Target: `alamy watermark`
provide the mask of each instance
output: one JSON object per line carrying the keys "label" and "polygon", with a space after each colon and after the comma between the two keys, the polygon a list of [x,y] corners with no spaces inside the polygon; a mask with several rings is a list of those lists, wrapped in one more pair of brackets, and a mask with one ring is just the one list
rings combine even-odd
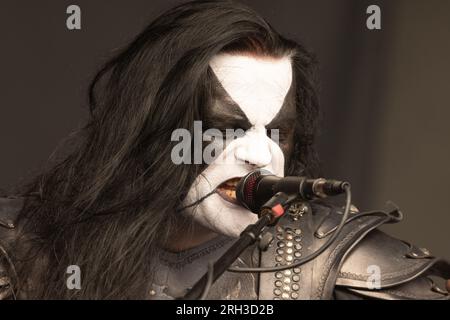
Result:
{"label": "alamy watermark", "polygon": [[369,275],[366,281],[366,285],[368,289],[372,290],[381,288],[381,268],[377,265],[369,265],[366,270]]}
{"label": "alamy watermark", "polygon": [[81,270],[79,266],[77,265],[71,265],[67,267],[66,272],[69,275],[66,280],[66,285],[69,290],[73,290],[75,289],[80,290],[81,288]]}
{"label": "alamy watermark", "polygon": [[[68,30],[81,30],[81,9],[79,5],[71,4],[66,9],[66,14],[68,14],[66,21],[66,26]],[[377,5],[369,5],[366,10],[366,14],[370,15],[366,18],[366,25],[367,29],[372,30],[381,30],[381,8]]]}
{"label": "alamy watermark", "polygon": [[366,25],[369,30],[380,30],[381,28],[381,10],[379,6],[377,5],[371,5],[367,7],[366,12],[369,16],[366,21]]}
{"label": "alamy watermark", "polygon": [[[173,131],[171,137],[171,141],[178,142],[172,149],[171,154],[171,159],[174,164],[210,164],[214,161],[223,164],[235,164],[240,160],[235,158],[234,155],[223,153],[226,147],[236,139],[244,137],[246,133],[242,128],[221,130],[213,128],[203,131],[202,125],[202,121],[194,121],[193,133],[186,129],[180,128]],[[279,129],[271,129],[266,137],[271,139],[275,144],[279,145]]]}
{"label": "alamy watermark", "polygon": [[71,5],[67,7],[66,12],[69,15],[66,20],[66,25],[67,29],[72,30],[81,30],[81,8],[77,5]]}

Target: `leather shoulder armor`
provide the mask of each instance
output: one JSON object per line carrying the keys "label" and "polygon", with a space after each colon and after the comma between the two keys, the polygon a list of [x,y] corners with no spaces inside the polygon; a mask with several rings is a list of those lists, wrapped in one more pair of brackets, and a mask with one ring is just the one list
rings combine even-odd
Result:
{"label": "leather shoulder armor", "polygon": [[16,222],[19,213],[23,206],[23,198],[0,198],[0,300],[5,299],[14,298],[13,289],[14,284],[17,280],[16,272],[11,254],[12,250],[12,246],[16,238],[17,234]]}
{"label": "leather shoulder armor", "polygon": [[408,243],[394,238],[378,230],[374,230],[358,243],[342,263],[336,283],[338,289],[344,289],[363,297],[381,299],[449,299],[448,292],[439,288],[429,276],[439,277],[443,279],[450,279],[450,264],[446,261],[435,257],[426,249],[417,247]]}
{"label": "leather shoulder armor", "polygon": [[[381,224],[399,222],[403,218],[400,210],[392,204],[384,209],[377,211],[359,212],[354,208],[339,235],[327,249],[313,260],[297,268],[274,273],[260,273],[259,294],[261,299],[331,299],[335,298],[420,299],[448,299],[448,291],[441,290],[428,279],[427,275],[435,275],[446,279],[450,279],[450,267],[447,262],[431,256],[427,250],[418,248],[389,236],[377,229]],[[277,225],[270,230],[276,240],[265,251],[261,252],[261,266],[286,265],[295,263],[297,259],[308,255],[320,248],[335,231],[342,218],[343,209],[338,207],[320,202],[301,203],[292,206],[288,214],[282,217]]]}

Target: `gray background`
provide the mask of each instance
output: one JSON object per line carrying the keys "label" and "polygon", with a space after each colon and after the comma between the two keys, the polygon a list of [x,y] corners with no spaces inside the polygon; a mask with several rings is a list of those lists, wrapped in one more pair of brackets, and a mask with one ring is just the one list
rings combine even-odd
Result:
{"label": "gray background", "polygon": [[[326,176],[348,180],[352,183],[354,196],[360,209],[380,208],[389,199],[401,206],[405,216],[403,223],[386,227],[391,234],[431,249],[436,254],[450,258],[450,218],[448,206],[450,173],[449,127],[450,111],[448,105],[450,58],[450,1],[443,0],[413,1],[316,0],[312,1],[249,1],[244,1],[265,16],[282,34],[303,42],[316,52],[320,61],[321,94],[324,113],[320,149]],[[181,1],[134,0],[130,1],[83,0],[73,1],[23,1],[2,0],[0,4],[0,73],[0,187],[8,189],[39,171],[57,145],[74,129],[82,125],[87,115],[86,86],[99,65],[130,40],[157,15]],[[366,28],[366,7],[376,3],[382,8],[382,31],[371,31]],[[82,31],[66,30],[66,7],[75,3],[82,8]]]}

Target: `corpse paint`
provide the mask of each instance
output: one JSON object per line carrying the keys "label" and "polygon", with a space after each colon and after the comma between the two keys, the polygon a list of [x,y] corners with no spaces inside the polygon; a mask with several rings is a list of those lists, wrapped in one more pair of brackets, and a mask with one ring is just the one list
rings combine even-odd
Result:
{"label": "corpse paint", "polygon": [[177,307],[176,315],[202,315],[205,317],[207,317],[209,313],[211,307],[194,307],[186,306],[184,303],[183,306]]}
{"label": "corpse paint", "polygon": [[[290,89],[293,82],[291,60],[288,56],[280,58],[257,57],[248,55],[219,54],[211,60],[210,66],[222,92],[218,91],[218,97],[206,112],[205,120],[213,128],[241,128],[245,130],[245,134],[229,143],[222,152],[194,181],[184,201],[187,206],[214,190],[225,181],[234,178],[241,177],[256,168],[266,169],[279,176],[284,176],[285,157],[284,153],[288,153],[290,143],[278,145],[267,136],[267,130],[271,127],[278,127],[282,124],[292,129],[295,118],[295,103],[286,97],[290,97],[294,94]],[[205,199],[196,206],[186,209],[185,213],[202,225],[216,232],[237,238],[247,225],[257,222],[257,216],[242,207],[227,201],[217,194],[213,194]],[[230,163],[229,159],[236,159],[235,163]],[[281,127],[280,135],[284,134]]]}

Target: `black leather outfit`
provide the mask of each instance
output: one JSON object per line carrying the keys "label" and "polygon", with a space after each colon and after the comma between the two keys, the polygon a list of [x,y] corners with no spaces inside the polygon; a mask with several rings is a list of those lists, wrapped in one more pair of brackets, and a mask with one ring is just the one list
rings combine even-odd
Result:
{"label": "black leather outfit", "polygon": [[[450,300],[448,291],[437,286],[430,276],[450,280],[450,264],[446,261],[432,256],[429,251],[391,237],[378,229],[382,224],[400,222],[402,215],[398,208],[393,206],[380,211],[360,212],[353,210],[340,235],[329,248],[315,259],[299,267],[278,272],[262,273],[238,273],[226,272],[212,285],[208,299],[286,299],[290,300],[311,299],[439,299]],[[267,245],[262,247],[258,243],[247,249],[233,265],[243,267],[288,265],[318,249],[334,231],[342,216],[343,209],[325,202],[297,202],[290,207],[288,214],[282,217],[277,225],[269,229],[273,240]],[[0,198],[0,299],[9,299],[20,298],[21,294],[13,291],[16,278],[13,246],[18,230],[16,220],[23,204],[23,198]],[[149,299],[166,299],[179,298],[188,290],[189,286],[180,290],[171,290],[164,283],[149,286]],[[193,285],[203,272],[199,272],[186,282]],[[203,259],[208,259],[207,253]]]}

